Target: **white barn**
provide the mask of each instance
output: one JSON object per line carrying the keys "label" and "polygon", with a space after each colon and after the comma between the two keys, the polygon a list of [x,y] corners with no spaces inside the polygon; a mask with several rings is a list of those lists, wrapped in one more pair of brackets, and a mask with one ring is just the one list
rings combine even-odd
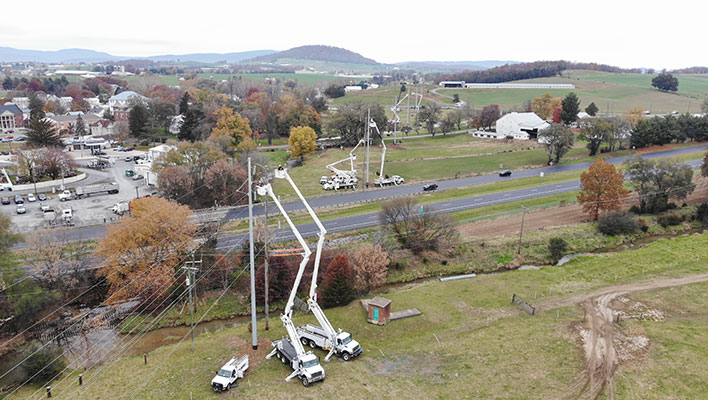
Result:
{"label": "white barn", "polygon": [[510,136],[516,139],[523,140],[536,139],[539,131],[550,126],[547,122],[543,120],[533,112],[521,113],[512,112],[504,115],[500,119],[496,121],[496,128],[497,138],[502,139]]}

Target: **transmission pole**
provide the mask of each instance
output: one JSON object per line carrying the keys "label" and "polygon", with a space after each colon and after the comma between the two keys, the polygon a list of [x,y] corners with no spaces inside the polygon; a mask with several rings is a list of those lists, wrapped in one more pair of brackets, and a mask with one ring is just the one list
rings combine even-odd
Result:
{"label": "transmission pole", "polygon": [[410,105],[411,95],[411,91],[409,88],[408,98],[407,115],[407,124],[410,124]]}
{"label": "transmission pole", "polygon": [[254,252],[253,214],[253,203],[252,180],[252,172],[251,159],[249,156],[248,161],[248,191],[249,203],[248,201],[249,209],[249,239],[250,261],[251,291],[251,301],[252,323],[252,346],[255,351],[258,347],[257,336],[256,306],[255,297],[255,283]]}
{"label": "transmission pole", "polygon": [[368,190],[369,184],[369,167],[370,145],[370,107],[367,112],[366,131],[366,187]]}
{"label": "transmission pole", "polygon": [[194,339],[193,308],[193,291],[195,286],[195,282],[194,273],[199,269],[193,266],[198,263],[201,267],[202,259],[195,261],[194,255],[194,251],[192,251],[192,261],[186,261],[185,264],[189,264],[189,267],[182,267],[186,272],[186,284],[188,288],[189,292],[190,323],[191,343],[192,352],[194,349]]}
{"label": "transmission pole", "polygon": [[268,196],[265,196],[265,213],[264,248],[264,297],[265,303],[264,307],[265,317],[265,330],[269,330],[269,316],[268,297],[269,287],[268,283],[269,271],[268,243]]}

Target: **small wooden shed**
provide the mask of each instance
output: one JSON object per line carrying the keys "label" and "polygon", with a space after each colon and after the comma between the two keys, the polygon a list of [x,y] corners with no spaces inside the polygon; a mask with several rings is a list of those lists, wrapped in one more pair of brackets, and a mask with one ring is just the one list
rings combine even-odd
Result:
{"label": "small wooden shed", "polygon": [[391,312],[391,300],[386,298],[380,297],[377,296],[367,301],[368,305],[368,312],[367,321],[374,324],[381,325],[385,325],[389,321]]}

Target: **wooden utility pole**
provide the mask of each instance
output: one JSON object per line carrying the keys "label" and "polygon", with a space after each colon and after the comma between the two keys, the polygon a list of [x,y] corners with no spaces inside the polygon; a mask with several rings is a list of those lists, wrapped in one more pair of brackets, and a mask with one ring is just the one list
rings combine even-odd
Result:
{"label": "wooden utility pole", "polygon": [[186,261],[185,264],[189,264],[189,267],[182,267],[186,272],[186,284],[189,291],[190,324],[191,342],[191,346],[193,352],[194,349],[194,334],[193,313],[194,309],[193,304],[193,292],[195,285],[195,272],[199,269],[193,266],[197,264],[201,265],[202,259],[195,261],[194,255],[194,251],[192,251],[192,261]]}
{"label": "wooden utility pole", "polygon": [[525,216],[526,210],[527,210],[525,206],[522,206],[522,216],[520,232],[518,247],[517,251],[517,255],[520,254],[521,247],[522,241],[523,229]]}

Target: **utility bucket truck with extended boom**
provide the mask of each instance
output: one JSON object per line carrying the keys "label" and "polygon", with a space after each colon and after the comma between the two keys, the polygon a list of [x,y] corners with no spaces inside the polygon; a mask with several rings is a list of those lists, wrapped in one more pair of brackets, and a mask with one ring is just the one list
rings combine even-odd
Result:
{"label": "utility bucket truck with extended boom", "polygon": [[[309,351],[305,351],[292,319],[294,301],[305,267],[308,263],[311,251],[274,193],[270,182],[256,188],[259,195],[271,197],[296,237],[302,248],[302,259],[286,305],[280,317],[288,334],[288,338],[283,338],[272,342],[274,349],[265,357],[269,359],[275,355],[277,359],[288,365],[294,371],[284,379],[288,381],[295,377],[299,378],[304,386],[308,386],[312,383],[323,380],[325,376],[324,370],[320,364],[316,355]],[[281,179],[287,179],[299,194],[299,190],[295,187],[286,170],[279,168],[275,172],[275,177]]]}

